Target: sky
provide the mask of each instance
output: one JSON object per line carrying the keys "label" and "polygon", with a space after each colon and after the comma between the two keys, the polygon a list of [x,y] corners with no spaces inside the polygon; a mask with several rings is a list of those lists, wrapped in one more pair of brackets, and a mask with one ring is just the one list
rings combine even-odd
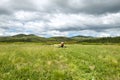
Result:
{"label": "sky", "polygon": [[43,37],[63,36],[67,36],[68,37],[80,35],[86,36],[101,37],[107,37],[111,36],[112,37],[116,36],[120,36],[120,0],[0,0],[0,36],[10,36],[18,34],[34,34]]}

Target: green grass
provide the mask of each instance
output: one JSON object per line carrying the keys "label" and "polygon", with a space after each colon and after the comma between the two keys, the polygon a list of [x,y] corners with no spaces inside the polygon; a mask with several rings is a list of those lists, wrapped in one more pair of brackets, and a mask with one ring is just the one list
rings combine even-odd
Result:
{"label": "green grass", "polygon": [[120,80],[120,46],[118,45],[81,45],[75,44],[67,45],[66,44],[67,48],[58,48],[58,45],[42,45],[38,43],[1,43],[0,46],[0,80]]}

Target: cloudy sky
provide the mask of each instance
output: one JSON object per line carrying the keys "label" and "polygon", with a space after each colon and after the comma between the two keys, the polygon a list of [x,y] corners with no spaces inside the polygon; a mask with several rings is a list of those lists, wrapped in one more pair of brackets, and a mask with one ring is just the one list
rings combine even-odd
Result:
{"label": "cloudy sky", "polygon": [[120,0],[0,0],[0,36],[9,36],[19,34],[34,34],[40,36],[48,37],[55,36],[74,36],[79,35],[90,36],[99,37],[116,36],[120,36]]}

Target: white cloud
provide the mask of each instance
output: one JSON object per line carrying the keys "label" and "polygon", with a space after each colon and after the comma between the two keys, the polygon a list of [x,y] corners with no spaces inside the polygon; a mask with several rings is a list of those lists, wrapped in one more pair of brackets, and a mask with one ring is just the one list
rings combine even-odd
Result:
{"label": "white cloud", "polygon": [[14,14],[16,19],[19,20],[23,20],[24,21],[28,20],[32,20],[40,16],[35,12],[22,11],[19,11]]}
{"label": "white cloud", "polygon": [[4,29],[0,29],[0,36],[3,36],[5,31]]}
{"label": "white cloud", "polygon": [[24,27],[26,30],[30,30],[34,32],[38,32],[39,34],[40,31],[44,31],[46,29],[45,26],[44,22],[29,22],[25,24]]}
{"label": "white cloud", "polygon": [[4,6],[4,4],[6,4],[11,0],[1,0],[0,2],[0,6]]}
{"label": "white cloud", "polygon": [[108,13],[107,15],[102,17],[103,24],[120,24],[119,19],[120,21],[120,12],[111,14]]}
{"label": "white cloud", "polygon": [[106,33],[101,33],[97,36],[100,37],[110,37],[110,34]]}
{"label": "white cloud", "polygon": [[89,29],[97,31],[95,30],[99,29],[100,30],[112,28],[118,28],[120,24],[120,15],[119,15],[120,13],[115,13],[113,14],[108,14],[100,16],[89,15],[85,14],[55,14],[53,18],[52,16],[49,23],[48,22],[49,27],[50,25],[52,29],[63,30],[63,31],[65,30],[67,31],[76,29],[74,30],[84,30]]}
{"label": "white cloud", "polygon": [[5,32],[4,35],[7,36],[11,36],[21,34],[26,34],[27,35],[31,33],[25,32]]}
{"label": "white cloud", "polygon": [[69,33],[67,32],[62,32],[54,30],[52,31],[48,31],[47,34],[49,36],[68,36]]}
{"label": "white cloud", "polygon": [[[108,0],[104,1],[98,0],[99,1],[94,0],[90,2],[87,0],[42,0],[24,0],[26,1],[18,0],[1,0],[0,7],[0,35],[12,35],[20,33],[32,34],[36,34],[42,36],[64,36],[77,35],[96,36],[116,36],[120,35],[120,9],[118,3],[119,5],[120,1],[118,0],[112,1],[114,0]],[[110,1],[112,3],[107,3]]]}

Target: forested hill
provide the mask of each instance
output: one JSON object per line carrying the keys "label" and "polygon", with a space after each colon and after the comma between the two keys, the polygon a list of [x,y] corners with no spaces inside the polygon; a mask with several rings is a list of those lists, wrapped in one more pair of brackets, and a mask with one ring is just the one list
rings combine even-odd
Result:
{"label": "forested hill", "polygon": [[32,34],[28,35],[23,34],[20,34],[12,36],[0,37],[0,42],[44,42],[46,39],[43,37],[39,37],[35,35]]}
{"label": "forested hill", "polygon": [[61,37],[63,36],[57,37],[49,37],[51,38],[40,37],[33,34],[27,35],[23,34],[20,34],[12,36],[0,37],[0,42],[34,42],[49,43],[58,43],[62,41],[69,43],[120,43],[120,37],[105,37],[99,38],[88,36],[80,36],[66,37]]}
{"label": "forested hill", "polygon": [[91,43],[120,43],[120,37],[103,37],[101,38],[95,38],[89,39],[78,41],[78,43],[82,42]]}

